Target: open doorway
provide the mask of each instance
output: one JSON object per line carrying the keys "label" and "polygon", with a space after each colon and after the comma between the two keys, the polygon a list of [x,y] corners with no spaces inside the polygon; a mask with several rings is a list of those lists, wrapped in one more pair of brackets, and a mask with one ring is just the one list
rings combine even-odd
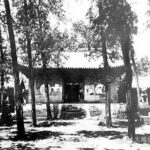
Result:
{"label": "open doorway", "polygon": [[64,90],[63,95],[64,103],[78,103],[83,102],[84,96],[84,79],[82,75],[69,75],[71,76],[67,76],[64,81],[64,85],[63,88]]}
{"label": "open doorway", "polygon": [[79,101],[79,84],[78,83],[72,84],[74,83],[66,83],[64,87],[64,99],[65,97],[64,102],[67,103],[78,103]]}
{"label": "open doorway", "polygon": [[78,103],[83,102],[84,96],[83,92],[84,94],[83,84],[79,83],[66,83],[64,86],[64,102],[67,103]]}

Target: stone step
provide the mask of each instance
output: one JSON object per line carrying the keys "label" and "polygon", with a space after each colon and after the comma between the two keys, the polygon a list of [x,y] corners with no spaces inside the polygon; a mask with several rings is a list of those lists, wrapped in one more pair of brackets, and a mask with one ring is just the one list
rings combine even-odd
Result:
{"label": "stone step", "polygon": [[80,108],[70,105],[68,106],[66,106],[62,108],[61,113],[61,114],[60,118],[65,119],[75,119],[76,118],[77,119],[81,119],[85,117],[86,115],[86,111],[84,109]]}
{"label": "stone step", "polygon": [[62,111],[71,112],[79,112],[83,110],[82,108],[78,108],[74,106],[66,106],[62,108]]}
{"label": "stone step", "polygon": [[61,114],[60,118],[63,119],[82,119],[86,117],[86,113],[84,112],[74,112],[62,111]]}

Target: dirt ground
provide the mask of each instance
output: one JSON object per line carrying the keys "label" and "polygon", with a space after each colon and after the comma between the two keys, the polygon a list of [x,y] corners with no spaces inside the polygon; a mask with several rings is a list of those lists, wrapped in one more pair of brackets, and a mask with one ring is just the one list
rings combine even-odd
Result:
{"label": "dirt ground", "polygon": [[[24,105],[25,128],[26,134],[26,140],[17,140],[16,137],[17,134],[16,129],[16,125],[10,126],[0,126],[0,150],[150,150],[150,125],[144,125],[136,124],[136,141],[132,142],[127,136],[127,119],[117,119],[113,118],[113,127],[108,129],[103,123],[104,122],[103,115],[104,109],[103,105],[101,106],[91,104],[93,105],[77,105],[80,111],[81,106],[86,112],[85,116],[83,112],[78,116],[83,115],[82,117],[77,117],[76,115],[73,117],[65,119],[59,119],[50,121],[46,121],[44,118],[46,117],[46,110],[45,105],[37,105],[36,110],[37,108],[37,119],[38,127],[32,127],[31,120],[31,105]],[[115,114],[117,106],[113,106],[112,114]],[[118,110],[120,110],[120,106],[118,106]]]}
{"label": "dirt ground", "polygon": [[[127,138],[127,122],[124,120],[117,120],[113,123],[113,127],[109,129],[104,126],[99,125],[100,120],[91,118],[89,119],[84,118],[84,119],[65,120],[61,120],[45,121],[44,120],[38,121],[38,127],[35,128],[31,126],[31,119],[25,120],[25,127],[27,138],[26,140],[15,140],[16,132],[16,125],[10,126],[11,127],[3,126],[0,127],[0,149],[5,150],[149,150],[150,148],[150,137],[150,125],[143,125],[136,128],[137,140],[136,142],[133,142]],[[144,137],[143,139],[140,137]]]}

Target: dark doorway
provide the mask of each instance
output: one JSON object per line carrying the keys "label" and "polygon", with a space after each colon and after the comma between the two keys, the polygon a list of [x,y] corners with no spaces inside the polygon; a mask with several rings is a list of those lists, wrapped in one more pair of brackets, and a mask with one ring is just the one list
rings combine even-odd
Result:
{"label": "dark doorway", "polygon": [[72,74],[69,76],[65,76],[64,85],[63,89],[64,89],[63,95],[64,103],[78,103],[83,102],[84,96],[84,79],[82,75],[76,75]]}
{"label": "dark doorway", "polygon": [[79,101],[79,84],[77,83],[72,84],[74,83],[66,83],[64,87],[64,102],[67,103],[78,103]]}

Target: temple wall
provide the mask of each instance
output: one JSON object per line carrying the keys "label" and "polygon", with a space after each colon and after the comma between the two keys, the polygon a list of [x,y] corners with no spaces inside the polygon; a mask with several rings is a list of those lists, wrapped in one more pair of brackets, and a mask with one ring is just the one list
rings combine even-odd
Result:
{"label": "temple wall", "polygon": [[[56,76],[51,77],[54,79],[52,80],[51,80],[48,82],[49,86],[49,92],[50,98],[50,102],[58,103],[59,101],[59,103],[62,102],[62,92],[63,94],[62,82],[61,78],[60,78]],[[44,80],[41,78],[36,78],[35,81],[35,93],[36,103],[46,103],[46,98],[45,91]],[[31,101],[31,94],[29,94],[29,101]]]}
{"label": "temple wall", "polygon": [[[84,102],[90,103],[95,102],[103,103],[104,102],[106,97],[105,96],[105,88],[103,84],[102,85],[100,81],[92,81],[88,79],[87,78],[84,82]],[[64,93],[63,80],[59,77],[55,75],[55,76],[52,77],[52,80],[49,81],[49,88],[50,102],[53,103],[63,103],[63,97]],[[36,103],[46,103],[46,98],[45,94],[44,81],[42,78],[36,78],[35,81],[35,93]],[[110,86],[111,94],[111,102],[116,103],[118,102],[118,86],[116,83],[112,83]],[[29,92],[29,102],[31,102],[31,95]]]}
{"label": "temple wall", "polygon": [[[106,97],[105,96],[105,86],[99,81],[93,81],[87,80],[85,81],[84,94],[84,101],[87,102],[98,102],[102,103],[104,102]],[[113,82],[110,86],[111,96],[110,95],[111,99],[111,102],[116,103],[118,102],[118,84],[114,82],[114,84]]]}
{"label": "temple wall", "polygon": [[103,101],[105,97],[104,98],[105,93],[104,92],[102,93],[101,94],[96,92],[96,88],[98,84],[99,86],[99,84],[92,83],[94,84],[85,84],[84,91],[84,101],[87,102],[102,102]]}

